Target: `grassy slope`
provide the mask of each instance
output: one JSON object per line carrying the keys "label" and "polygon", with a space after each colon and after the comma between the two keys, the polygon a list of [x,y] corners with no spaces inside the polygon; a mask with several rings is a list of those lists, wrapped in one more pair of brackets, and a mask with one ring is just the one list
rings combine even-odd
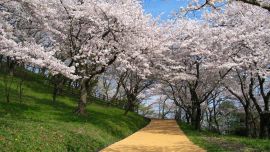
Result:
{"label": "grassy slope", "polygon": [[207,150],[209,152],[269,152],[270,150],[270,140],[254,139],[252,139],[244,137],[230,136],[224,136],[204,131],[199,132],[192,129],[191,126],[187,125],[183,123],[179,123],[180,128],[181,128],[192,142]]}
{"label": "grassy slope", "polygon": [[18,103],[18,95],[16,87],[19,79],[15,79],[12,88],[12,92],[11,103],[6,103],[4,96],[4,82],[3,76],[0,72],[0,151],[6,151],[10,152],[15,151],[25,151],[29,152],[34,151],[54,151],[58,152],[63,151],[97,151],[104,147],[129,135],[147,124],[147,120],[140,116],[134,113],[130,113],[126,116],[123,115],[123,111],[117,108],[107,107],[97,104],[91,104],[87,106],[88,114],[85,116],[77,116],[72,113],[76,105],[76,98],[68,97],[58,97],[57,103],[51,104],[51,87],[37,75],[30,74],[30,78],[24,83],[24,92],[23,103]]}

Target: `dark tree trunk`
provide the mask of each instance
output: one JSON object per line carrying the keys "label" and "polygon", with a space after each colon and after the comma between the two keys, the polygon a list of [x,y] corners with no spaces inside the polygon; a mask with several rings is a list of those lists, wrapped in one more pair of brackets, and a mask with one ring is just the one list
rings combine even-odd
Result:
{"label": "dark tree trunk", "polygon": [[78,106],[75,112],[76,113],[80,115],[84,115],[86,112],[86,107],[88,95],[88,85],[89,79],[85,78],[84,77],[81,81],[80,86],[81,84],[80,93],[80,100],[78,102]]}
{"label": "dark tree trunk", "polygon": [[136,100],[137,100],[136,95],[135,95],[131,93],[132,94],[128,94],[127,96],[127,100],[128,100],[127,104],[125,108],[125,111],[124,115],[128,115],[126,114],[130,111],[134,111]]}
{"label": "dark tree trunk", "polygon": [[54,84],[53,91],[52,102],[55,103],[56,102],[56,98],[58,93],[58,86],[55,82]]}
{"label": "dark tree trunk", "polygon": [[1,67],[3,60],[3,55],[0,55],[0,67]]}
{"label": "dark tree trunk", "polygon": [[190,124],[190,116],[186,111],[185,115],[187,124]]}
{"label": "dark tree trunk", "polygon": [[202,113],[200,105],[197,105],[197,108],[196,113],[197,111],[195,122],[195,128],[196,130],[200,130],[201,129],[201,125],[200,125]]}
{"label": "dark tree trunk", "polygon": [[128,102],[125,109],[124,115],[127,115],[131,107],[131,104],[129,100]]}
{"label": "dark tree trunk", "polygon": [[260,108],[257,102],[255,105],[256,105],[260,115],[260,138],[264,138],[268,137],[269,139],[270,135],[270,131],[269,133],[270,127],[270,116],[269,105],[270,95],[270,91],[266,91],[265,86],[266,79],[261,77],[260,75],[257,75],[260,88],[260,93],[263,99],[264,103],[264,110],[260,109]]}
{"label": "dark tree trunk", "polygon": [[23,83],[24,81],[22,77],[19,84],[19,100],[21,104],[22,102],[23,88]]}
{"label": "dark tree trunk", "polygon": [[[10,101],[10,94],[11,88],[13,77],[9,78],[9,76],[7,76],[5,82],[4,80],[5,86],[5,90],[6,102],[9,103]],[[10,79],[12,80],[9,80]]]}
{"label": "dark tree trunk", "polygon": [[177,110],[175,112],[175,120],[180,121],[181,121],[182,115],[182,109],[179,107],[177,107]]}
{"label": "dark tree trunk", "polygon": [[217,118],[217,110],[216,112],[217,104],[219,104],[215,101],[214,100],[213,112],[213,116],[214,122],[216,126],[216,130],[219,134],[220,133],[220,129],[219,124]]}
{"label": "dark tree trunk", "polygon": [[61,93],[62,86],[64,85],[65,81],[65,79],[59,75],[55,75],[57,76],[53,76],[52,79],[53,86],[52,97],[52,102],[55,103],[56,101],[57,96]]}
{"label": "dark tree trunk", "polygon": [[178,111],[179,115],[179,120],[183,119],[182,118],[182,110],[183,109],[179,108],[179,113]]}
{"label": "dark tree trunk", "polygon": [[260,130],[259,134],[260,138],[264,138],[268,137],[269,139],[270,135],[270,131],[269,133],[270,125],[270,113],[268,112],[269,113],[263,112],[265,113],[261,113],[260,116]]}
{"label": "dark tree trunk", "polygon": [[11,87],[13,83],[13,79],[15,66],[15,64],[8,56],[7,61],[7,76],[4,78],[6,78],[4,82],[5,86],[5,90],[6,102],[9,103],[10,101],[10,97]]}
{"label": "dark tree trunk", "polygon": [[[207,117],[208,117],[208,128],[209,130],[213,130],[213,117],[212,117],[212,111],[211,110],[209,110],[209,113],[207,114]],[[206,112],[207,113],[207,112]]]}
{"label": "dark tree trunk", "polygon": [[194,129],[199,130],[201,129],[201,125],[200,125],[202,113],[201,112],[201,108],[199,103],[197,102],[195,102],[192,107],[191,121],[191,125],[192,125]]}
{"label": "dark tree trunk", "polygon": [[128,100],[128,102],[126,106],[124,115],[127,115],[129,111],[131,111],[133,108],[133,104],[132,100]]}
{"label": "dark tree trunk", "polygon": [[161,115],[163,120],[164,118],[165,120],[165,114],[166,116],[165,112],[165,108],[166,100],[162,103],[162,115]]}
{"label": "dark tree trunk", "polygon": [[45,72],[46,74],[46,68],[42,68],[40,73],[45,77],[46,76]]}
{"label": "dark tree trunk", "polygon": [[251,121],[252,127],[251,125],[252,136],[253,138],[257,138],[258,136],[257,122],[255,117],[252,115],[251,114],[251,119],[252,123]]}
{"label": "dark tree trunk", "polygon": [[248,106],[246,106],[244,107],[245,115],[245,124],[246,132],[246,136],[251,137],[251,130],[250,132],[251,128],[250,123],[251,122],[251,118]]}
{"label": "dark tree trunk", "polygon": [[216,127],[217,132],[220,133],[220,129],[218,121],[216,116],[214,116],[214,120]]}
{"label": "dark tree trunk", "polygon": [[195,129],[196,123],[195,124],[196,117],[196,109],[193,105],[192,109],[191,120],[191,124]]}

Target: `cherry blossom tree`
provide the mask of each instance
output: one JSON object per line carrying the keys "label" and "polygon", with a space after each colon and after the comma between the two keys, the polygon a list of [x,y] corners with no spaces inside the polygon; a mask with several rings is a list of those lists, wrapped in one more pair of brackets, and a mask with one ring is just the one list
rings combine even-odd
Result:
{"label": "cherry blossom tree", "polygon": [[19,1],[4,0],[0,2],[0,54],[5,57],[7,57],[10,62],[18,62],[38,66],[42,68],[44,67],[49,70],[52,74],[56,74],[60,73],[72,79],[78,78],[74,74],[74,67],[67,67],[64,62],[54,57],[55,51],[55,46],[46,46],[45,40],[38,39],[33,35],[42,33],[40,31],[34,33],[34,29],[30,29],[37,24],[35,22],[31,22],[31,19],[34,18],[34,14],[31,14],[30,10],[27,9],[27,5]]}
{"label": "cherry blossom tree", "polygon": [[[218,15],[214,17],[218,26],[224,26],[229,32],[227,36],[230,38],[227,42],[229,44],[226,52],[230,58],[227,59],[232,61],[237,64],[236,68],[245,71],[250,78],[249,84],[249,88],[248,92],[249,96],[256,108],[260,116],[260,136],[263,137],[269,135],[266,127],[269,123],[269,100],[268,93],[265,89],[265,85],[267,84],[267,80],[269,76],[269,57],[270,41],[269,33],[270,25],[269,18],[270,20],[269,12],[267,10],[241,3],[233,3],[228,6],[223,14]],[[261,107],[256,96],[256,85],[258,84],[260,92],[261,100],[263,100]]]}
{"label": "cherry blossom tree", "polygon": [[204,12],[202,20],[178,19],[178,20],[173,28],[174,34],[172,35],[174,43],[167,52],[163,52],[166,58],[161,59],[159,64],[156,64],[156,68],[159,69],[160,78],[174,87],[178,88],[184,88],[176,85],[182,82],[188,89],[189,93],[184,92],[179,94],[190,94],[190,102],[198,105],[190,106],[198,110],[193,109],[191,113],[197,115],[198,120],[196,125],[199,129],[200,115],[201,112],[200,105],[207,101],[209,96],[220,84],[225,77],[234,69],[244,69],[250,72],[264,77],[268,75],[269,57],[269,34],[265,34],[269,32],[269,12],[262,8],[238,2],[233,2],[225,6],[223,12],[218,10],[208,11]]}
{"label": "cherry blossom tree", "polygon": [[253,111],[252,104],[253,106],[251,98],[250,93],[254,91],[254,87],[250,80],[252,80],[253,79],[251,75],[244,70],[242,70],[236,69],[236,70],[230,73],[227,78],[223,80],[224,84],[223,85],[228,91],[232,96],[231,98],[230,95],[226,95],[232,99],[235,99],[240,102],[244,110],[245,114],[245,121],[246,135],[249,136],[254,136],[256,135],[256,131],[253,129],[256,129],[256,126],[253,126],[252,119],[253,121],[254,114],[251,112]]}
{"label": "cherry blossom tree", "polygon": [[107,68],[116,62],[121,63],[119,68],[125,69],[123,68],[136,69],[136,64],[131,63],[135,57],[145,63],[144,66],[148,66],[145,60],[145,55],[149,51],[153,51],[154,46],[161,43],[157,38],[160,28],[151,18],[151,16],[145,14],[139,1],[135,0],[112,0],[108,1],[88,0],[61,0],[57,1],[53,0],[39,1],[41,0],[29,1],[25,0],[24,3],[27,3],[29,8],[37,15],[52,39],[55,46],[57,46],[57,57],[62,60],[70,66],[75,66],[75,71],[76,75],[80,76],[80,99],[78,103],[78,107],[77,112],[82,114],[85,110],[85,106],[87,102],[89,83],[93,78],[105,72]]}
{"label": "cherry blossom tree", "polygon": [[[173,39],[174,42],[169,50],[165,51],[163,55],[167,57],[161,60],[160,64],[155,64],[161,80],[168,84],[171,89],[174,100],[177,101],[179,106],[182,106],[191,118],[191,121],[195,128],[200,129],[200,125],[202,113],[201,105],[205,103],[213,91],[219,86],[222,79],[228,74],[232,67],[236,65],[236,64],[226,59],[220,50],[223,42],[218,35],[224,30],[218,27],[213,27],[206,22],[183,19],[179,19],[173,28],[174,32]],[[177,99],[180,99],[180,105]]]}

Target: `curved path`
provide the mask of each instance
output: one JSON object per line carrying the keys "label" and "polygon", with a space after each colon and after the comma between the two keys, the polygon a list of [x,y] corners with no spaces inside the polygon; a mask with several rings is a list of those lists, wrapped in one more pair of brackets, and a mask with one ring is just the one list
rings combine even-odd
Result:
{"label": "curved path", "polygon": [[175,120],[152,120],[149,125],[128,137],[120,141],[115,143],[104,149],[100,152],[206,152],[203,149],[193,144],[179,128]]}

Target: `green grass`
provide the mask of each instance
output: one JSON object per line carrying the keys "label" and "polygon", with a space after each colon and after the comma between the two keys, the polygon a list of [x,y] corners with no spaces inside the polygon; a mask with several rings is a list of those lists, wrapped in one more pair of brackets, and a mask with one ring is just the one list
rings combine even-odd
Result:
{"label": "green grass", "polygon": [[11,103],[6,103],[4,95],[4,81],[6,81],[0,72],[0,152],[6,152],[21,151],[25,152],[44,151],[48,152],[53,151],[57,152],[68,151],[80,151],[82,152],[97,151],[131,134],[144,126],[148,123],[148,120],[134,113],[130,113],[126,116],[123,115],[124,111],[116,108],[104,106],[100,104],[93,103],[87,106],[87,115],[83,116],[78,116],[73,113],[76,106],[77,97],[63,96],[58,97],[56,103],[51,103],[51,95],[52,89],[42,77],[34,74],[28,73],[24,85],[24,94],[22,102],[21,104],[18,100],[18,91],[17,86],[19,79],[15,77],[11,90]]}
{"label": "green grass", "polygon": [[191,126],[184,123],[179,123],[180,128],[181,128],[192,142],[197,145],[203,148],[209,152],[270,152],[270,140],[257,139],[253,139],[245,137],[231,136],[226,136],[220,135],[206,131],[198,131],[194,130]]}

